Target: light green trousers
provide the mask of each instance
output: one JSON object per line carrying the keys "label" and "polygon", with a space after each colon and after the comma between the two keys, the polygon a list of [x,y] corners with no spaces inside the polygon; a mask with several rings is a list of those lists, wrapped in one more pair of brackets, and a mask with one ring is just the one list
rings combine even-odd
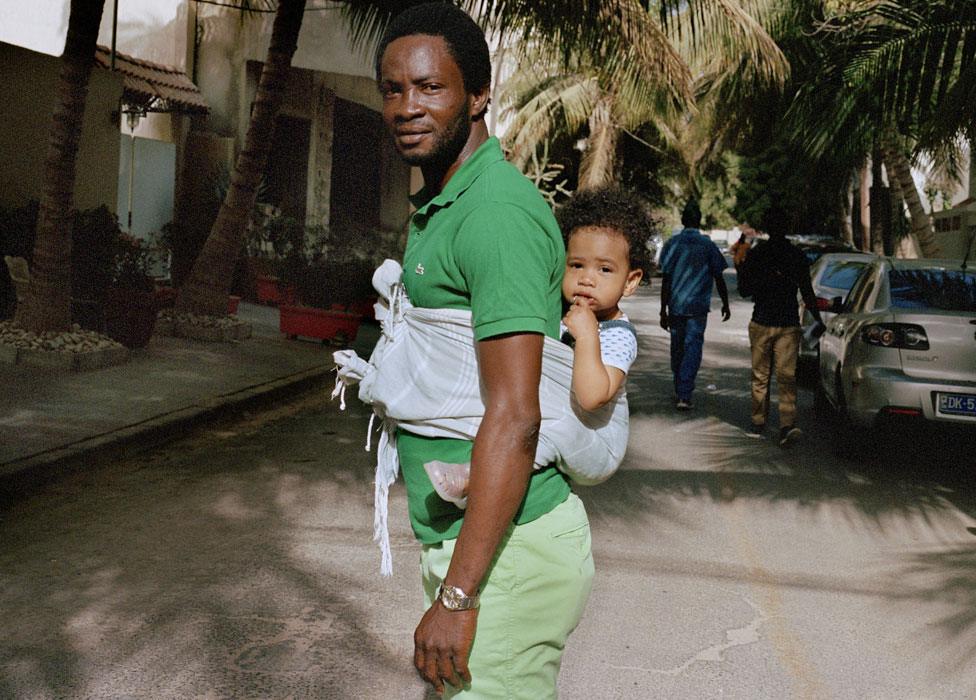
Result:
{"label": "light green trousers", "polygon": [[[582,502],[574,493],[549,513],[529,523],[511,526],[505,536],[482,588],[477,628],[469,660],[472,683],[461,690],[445,684],[444,697],[468,700],[543,700],[557,697],[556,684],[566,640],[578,623],[590,592],[594,572],[589,524]],[[457,540],[448,540],[435,545],[425,545],[422,550],[421,563],[426,607],[431,606],[437,589],[447,572]]]}

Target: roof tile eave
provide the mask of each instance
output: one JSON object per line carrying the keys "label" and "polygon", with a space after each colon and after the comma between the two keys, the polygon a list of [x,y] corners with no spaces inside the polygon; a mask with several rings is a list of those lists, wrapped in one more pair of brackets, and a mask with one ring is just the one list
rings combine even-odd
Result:
{"label": "roof tile eave", "polygon": [[[116,65],[114,71],[123,76],[123,87],[126,92],[140,96],[145,99],[160,99],[194,111],[210,112],[204,97],[195,84],[180,69],[135,58],[116,51]],[[104,69],[111,70],[110,50],[102,46],[98,46],[96,52],[96,62]]]}

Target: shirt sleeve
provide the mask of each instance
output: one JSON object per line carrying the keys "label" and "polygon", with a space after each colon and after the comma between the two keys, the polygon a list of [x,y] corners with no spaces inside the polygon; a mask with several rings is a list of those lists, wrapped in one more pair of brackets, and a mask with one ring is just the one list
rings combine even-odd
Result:
{"label": "shirt sleeve", "polygon": [[660,268],[662,273],[670,276],[673,275],[674,270],[673,269],[674,265],[673,261],[674,257],[673,252],[673,242],[674,238],[673,237],[664,244],[660,258]]}
{"label": "shirt sleeve", "polygon": [[709,265],[712,276],[719,274],[729,266],[725,258],[721,253],[715,243],[711,242],[709,250]]}
{"label": "shirt sleeve", "polygon": [[506,333],[521,332],[545,333],[549,318],[559,311],[551,309],[553,277],[557,270],[561,271],[564,261],[555,249],[554,239],[524,209],[512,204],[495,202],[477,207],[463,220],[456,239],[455,252],[456,262],[465,280],[470,297],[473,325],[476,339],[481,340]]}
{"label": "shirt sleeve", "polygon": [[637,340],[633,332],[627,329],[618,327],[601,328],[599,335],[600,340],[601,358],[604,365],[615,367],[627,374],[637,356],[638,348]]}
{"label": "shirt sleeve", "polygon": [[798,251],[795,267],[796,281],[799,291],[803,300],[806,305],[812,307],[816,305],[816,298],[812,286],[810,275],[810,267],[805,255]]}

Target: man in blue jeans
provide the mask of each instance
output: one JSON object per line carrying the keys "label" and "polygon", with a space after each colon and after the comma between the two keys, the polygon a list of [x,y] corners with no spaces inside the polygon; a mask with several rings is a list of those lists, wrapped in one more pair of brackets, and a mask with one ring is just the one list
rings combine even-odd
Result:
{"label": "man in blue jeans", "polygon": [[701,213],[698,203],[692,198],[686,205],[681,216],[683,230],[669,239],[662,250],[661,267],[663,274],[660,325],[671,334],[671,365],[674,376],[676,410],[685,411],[692,409],[691,399],[697,373],[701,364],[705,328],[710,307],[713,280],[722,300],[722,322],[727,321],[731,317],[727,289],[722,273],[728,264],[715,244],[700,231]]}

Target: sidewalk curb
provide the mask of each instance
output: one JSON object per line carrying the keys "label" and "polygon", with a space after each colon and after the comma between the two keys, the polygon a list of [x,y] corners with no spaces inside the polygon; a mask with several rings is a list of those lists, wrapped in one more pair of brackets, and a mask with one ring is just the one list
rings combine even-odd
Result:
{"label": "sidewalk curb", "polygon": [[144,449],[158,446],[179,436],[227,416],[274,402],[287,396],[291,398],[304,393],[329,386],[334,379],[333,364],[329,362],[300,372],[213,397],[206,397],[188,406],[98,435],[0,464],[0,491],[5,490],[13,482],[28,482],[43,481],[72,471],[81,466],[109,456],[123,454],[130,448]]}

